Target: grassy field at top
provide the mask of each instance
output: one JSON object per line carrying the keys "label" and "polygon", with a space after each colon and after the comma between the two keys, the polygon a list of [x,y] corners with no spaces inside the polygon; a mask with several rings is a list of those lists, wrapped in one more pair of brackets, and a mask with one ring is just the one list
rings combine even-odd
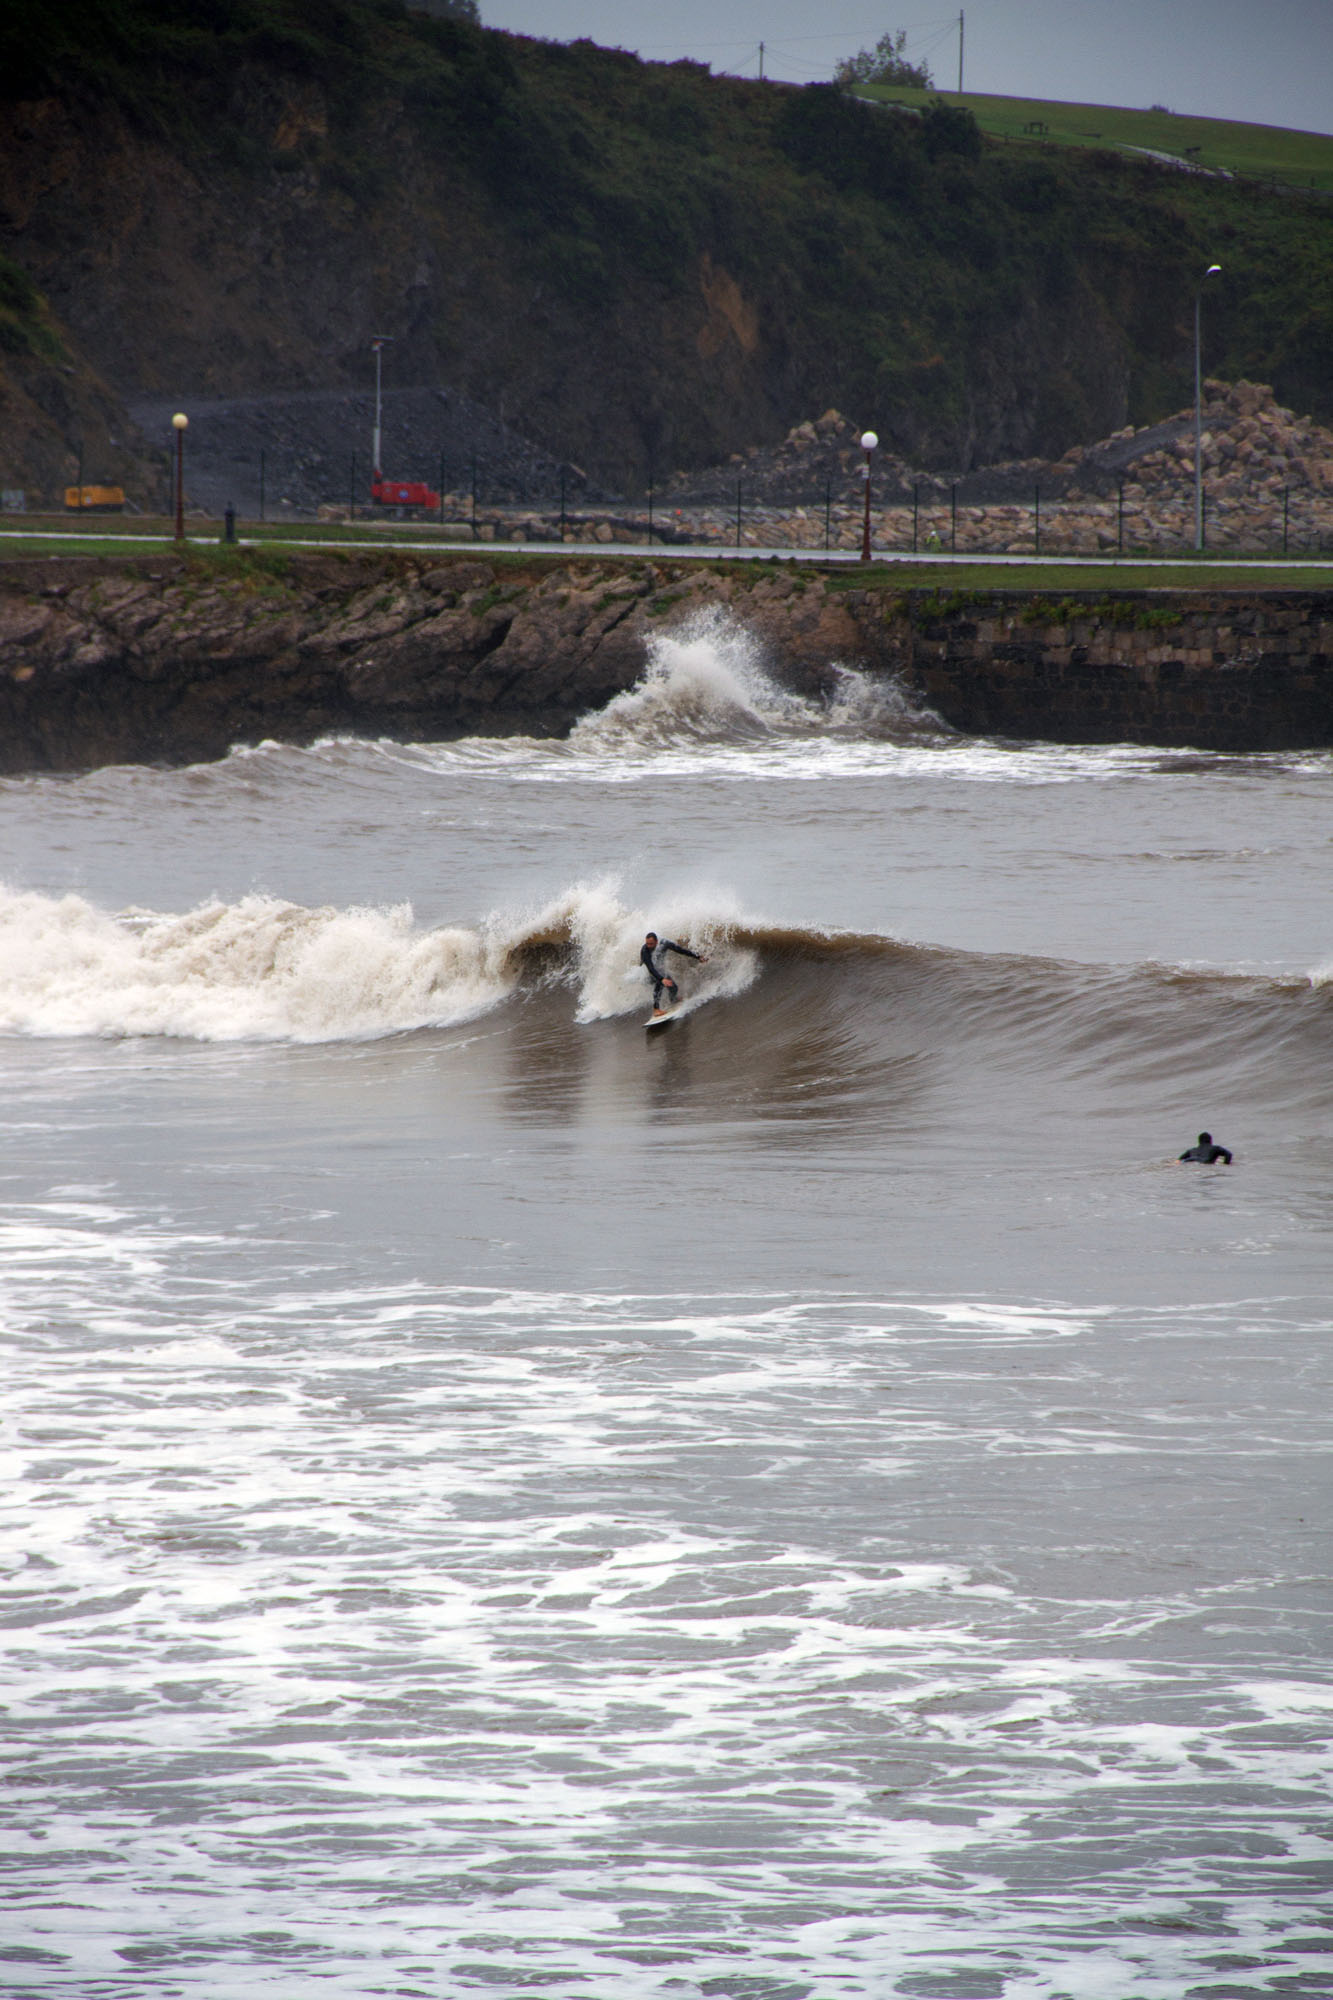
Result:
{"label": "grassy field at top", "polygon": [[860,94],[872,100],[899,102],[922,110],[936,95],[970,110],[988,137],[1030,142],[1035,139],[1064,145],[1146,150],[1170,154],[1194,165],[1333,192],[1333,135],[1174,114],[1165,110],[1147,110],[956,92],[933,92],[867,85]]}

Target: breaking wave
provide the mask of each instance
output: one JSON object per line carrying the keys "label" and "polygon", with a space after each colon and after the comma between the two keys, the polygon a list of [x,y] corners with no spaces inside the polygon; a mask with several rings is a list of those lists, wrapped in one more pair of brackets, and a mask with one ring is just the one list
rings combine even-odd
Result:
{"label": "breaking wave", "polygon": [[676,748],[692,744],[762,742],[768,740],[834,735],[911,742],[949,733],[938,717],[911,702],[901,686],[846,667],[833,668],[820,699],[809,698],[780,687],[765,667],[762,646],[755,635],[721,607],[709,607],[670,632],[654,635],[649,644],[647,665],[638,683],[574,725],[567,742],[573,751],[601,755]]}
{"label": "breaking wave", "polygon": [[[648,924],[707,955],[707,964],[676,959],[686,1015],[708,1023],[689,1045],[691,1116],[896,1116],[941,1091],[1027,1114],[1036,1096],[1065,1097],[1081,1115],[1139,1104],[1251,1103],[1267,1117],[1333,1100],[1333,985],[1321,976],[1280,979],[1149,965],[1120,968],[925,947],[887,937],[766,923],[701,893],[636,909],[609,883],[582,884],[529,912],[494,912],[479,924],[417,928],[410,908],[308,908],[256,894],[175,914],[102,910],[80,897],[0,892],[0,1032],[33,1036],[168,1036],[210,1043],[359,1041],[495,1018],[491,1049],[521,1050],[525,1093],[550,1099],[647,1014],[649,992],[637,953]],[[626,1071],[608,1088],[636,1087]]]}
{"label": "breaking wave", "polygon": [[[642,1009],[646,982],[636,962],[648,918],[622,906],[610,889],[580,885],[533,913],[494,915],[479,925],[418,930],[409,905],[380,908],[307,908],[263,895],[205,903],[180,915],[132,909],[112,915],[80,897],[0,891],[0,1032],[48,1035],[166,1035],[206,1041],[276,1040],[318,1042],[365,1038],[464,1022],[487,1012],[515,993],[554,980],[575,987],[581,1022]],[[735,994],[755,976],[754,953],[728,942],[707,974],[707,998]],[[719,920],[660,911],[706,950],[726,928]]]}

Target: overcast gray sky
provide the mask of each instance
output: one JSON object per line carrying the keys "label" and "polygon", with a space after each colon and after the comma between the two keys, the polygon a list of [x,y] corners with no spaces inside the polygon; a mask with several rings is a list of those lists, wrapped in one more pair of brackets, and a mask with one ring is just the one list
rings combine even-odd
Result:
{"label": "overcast gray sky", "polygon": [[[964,0],[966,90],[1143,107],[1159,102],[1176,111],[1333,132],[1333,0]],[[490,26],[563,41],[582,36],[662,61],[691,56],[721,71],[757,76],[760,41],[765,42],[765,74],[799,82],[829,78],[839,57],[873,45],[886,30],[906,29],[908,55],[928,61],[938,86],[957,88],[959,11],[910,0],[886,7],[863,0],[661,0],[480,0],[483,19]]]}

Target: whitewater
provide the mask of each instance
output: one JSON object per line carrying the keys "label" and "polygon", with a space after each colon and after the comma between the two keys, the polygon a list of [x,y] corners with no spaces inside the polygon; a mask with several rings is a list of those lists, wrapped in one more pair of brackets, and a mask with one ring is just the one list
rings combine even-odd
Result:
{"label": "whitewater", "polygon": [[[1333,759],[967,739],[849,662],[818,700],[782,688],[746,628],[713,615],[654,640],[639,683],[556,741],[250,743],[212,765],[0,780],[0,1048],[6,1140],[0,1202],[0,1613],[5,1625],[0,1993],[103,2000],[550,1993],[610,2000],[1164,2000],[1326,1994],[1333,1986],[1328,1517],[1333,1131]],[[649,927],[708,955],[676,962],[686,1010],[651,1038],[639,946]],[[1177,1164],[1202,1128],[1235,1151],[1232,1169]]]}

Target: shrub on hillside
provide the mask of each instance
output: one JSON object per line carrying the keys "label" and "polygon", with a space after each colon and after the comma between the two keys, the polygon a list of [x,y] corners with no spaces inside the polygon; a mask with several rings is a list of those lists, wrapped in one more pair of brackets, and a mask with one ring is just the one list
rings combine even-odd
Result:
{"label": "shrub on hillside", "polygon": [[878,111],[846,95],[836,85],[812,85],[787,96],[776,122],[774,135],[779,148],[803,172],[817,172],[838,190],[860,190],[888,200],[910,186],[916,174],[915,136],[896,115]]}

